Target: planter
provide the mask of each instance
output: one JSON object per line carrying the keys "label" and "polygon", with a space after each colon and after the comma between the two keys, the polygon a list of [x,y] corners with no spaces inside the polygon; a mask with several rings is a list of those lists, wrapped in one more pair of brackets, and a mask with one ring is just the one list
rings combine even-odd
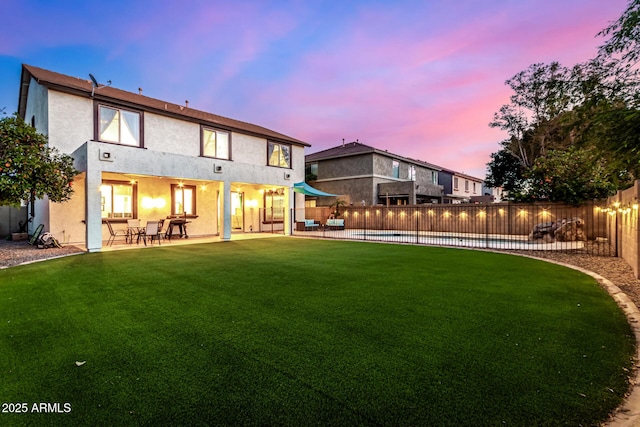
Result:
{"label": "planter", "polygon": [[14,241],[28,240],[28,233],[12,233],[11,235],[11,239]]}

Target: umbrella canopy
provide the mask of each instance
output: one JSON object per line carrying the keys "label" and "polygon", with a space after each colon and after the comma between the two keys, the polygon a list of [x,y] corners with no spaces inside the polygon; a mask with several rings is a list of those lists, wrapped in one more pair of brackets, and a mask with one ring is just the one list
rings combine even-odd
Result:
{"label": "umbrella canopy", "polygon": [[323,197],[328,197],[337,196],[339,195],[324,192],[316,189],[312,187],[305,182],[294,183],[294,191],[305,195]]}

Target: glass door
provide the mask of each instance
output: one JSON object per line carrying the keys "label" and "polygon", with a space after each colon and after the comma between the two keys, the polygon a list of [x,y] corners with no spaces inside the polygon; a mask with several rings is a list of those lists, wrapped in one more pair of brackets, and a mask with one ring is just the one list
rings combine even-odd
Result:
{"label": "glass door", "polygon": [[239,192],[231,192],[231,214],[232,230],[241,231],[244,229],[243,207],[243,193]]}

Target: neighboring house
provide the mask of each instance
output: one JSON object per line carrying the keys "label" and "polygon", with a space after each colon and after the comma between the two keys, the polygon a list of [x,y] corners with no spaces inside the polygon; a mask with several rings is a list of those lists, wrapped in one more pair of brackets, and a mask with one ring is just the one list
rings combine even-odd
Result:
{"label": "neighboring house", "polygon": [[[392,205],[405,204],[442,203],[443,188],[438,182],[439,167],[417,160],[411,159],[356,142],[351,142],[306,156],[306,178],[316,188],[326,192],[340,195],[339,198],[352,205],[368,205],[387,204]],[[337,198],[309,198],[312,206],[315,202],[318,206],[331,204]]]}
{"label": "neighboring house", "polygon": [[483,185],[483,192],[484,196],[487,196],[491,198],[491,202],[496,203],[502,202],[505,199],[506,195],[503,188],[501,187],[494,187],[496,188],[485,186],[487,185]]}
{"label": "neighboring house", "polygon": [[304,148],[310,146],[301,141],[262,127],[148,97],[106,86],[97,86],[88,80],[68,76],[23,64],[19,98],[19,115],[48,138],[49,145],[72,156],[80,173],[75,179],[73,199],[64,203],[50,203],[46,198],[37,202],[30,232],[41,223],[59,239],[72,244],[83,244],[90,251],[99,251],[109,234],[104,221],[125,223],[128,218],[155,220],[174,215],[187,215],[190,236],[220,235],[222,240],[230,240],[232,231],[255,231],[278,228],[290,233],[290,214],[295,198],[301,207],[305,197],[293,192],[293,183],[304,180]]}
{"label": "neighboring house", "polygon": [[439,175],[439,183],[444,187],[444,192],[443,203],[467,203],[472,201],[471,197],[483,196],[483,187],[484,183],[482,179],[477,178],[451,170],[446,169],[442,169]]}

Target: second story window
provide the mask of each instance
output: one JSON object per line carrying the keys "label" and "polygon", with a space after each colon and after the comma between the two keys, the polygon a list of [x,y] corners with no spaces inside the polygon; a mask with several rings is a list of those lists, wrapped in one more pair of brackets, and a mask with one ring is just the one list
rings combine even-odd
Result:
{"label": "second story window", "polygon": [[432,171],[431,173],[432,183],[436,185],[438,184],[438,172],[436,171]]}
{"label": "second story window", "polygon": [[98,108],[98,140],[100,141],[132,146],[141,146],[141,113],[108,106],[100,105]]}
{"label": "second story window", "polygon": [[408,180],[413,181],[417,180],[416,179],[416,169],[415,165],[411,165],[408,169]]}
{"label": "second story window", "polygon": [[392,164],[392,177],[395,178],[399,178],[400,174],[399,169],[400,169],[398,160],[397,162],[395,159]]}
{"label": "second story window", "polygon": [[203,156],[216,158],[230,160],[230,133],[222,130],[202,128],[202,144],[201,148]]}
{"label": "second story window", "polygon": [[456,189],[456,192],[459,188],[459,181],[457,177],[454,177],[454,184],[453,186],[455,191]]}
{"label": "second story window", "polygon": [[272,142],[268,142],[268,147],[267,158],[269,166],[274,166],[284,168],[291,168],[291,147],[290,145]]}
{"label": "second story window", "polygon": [[305,181],[310,182],[308,181],[313,181],[317,180],[318,172],[318,165],[317,161],[312,163],[307,163],[305,169]]}
{"label": "second story window", "polygon": [[465,192],[469,192],[469,181],[467,180],[465,180]]}

